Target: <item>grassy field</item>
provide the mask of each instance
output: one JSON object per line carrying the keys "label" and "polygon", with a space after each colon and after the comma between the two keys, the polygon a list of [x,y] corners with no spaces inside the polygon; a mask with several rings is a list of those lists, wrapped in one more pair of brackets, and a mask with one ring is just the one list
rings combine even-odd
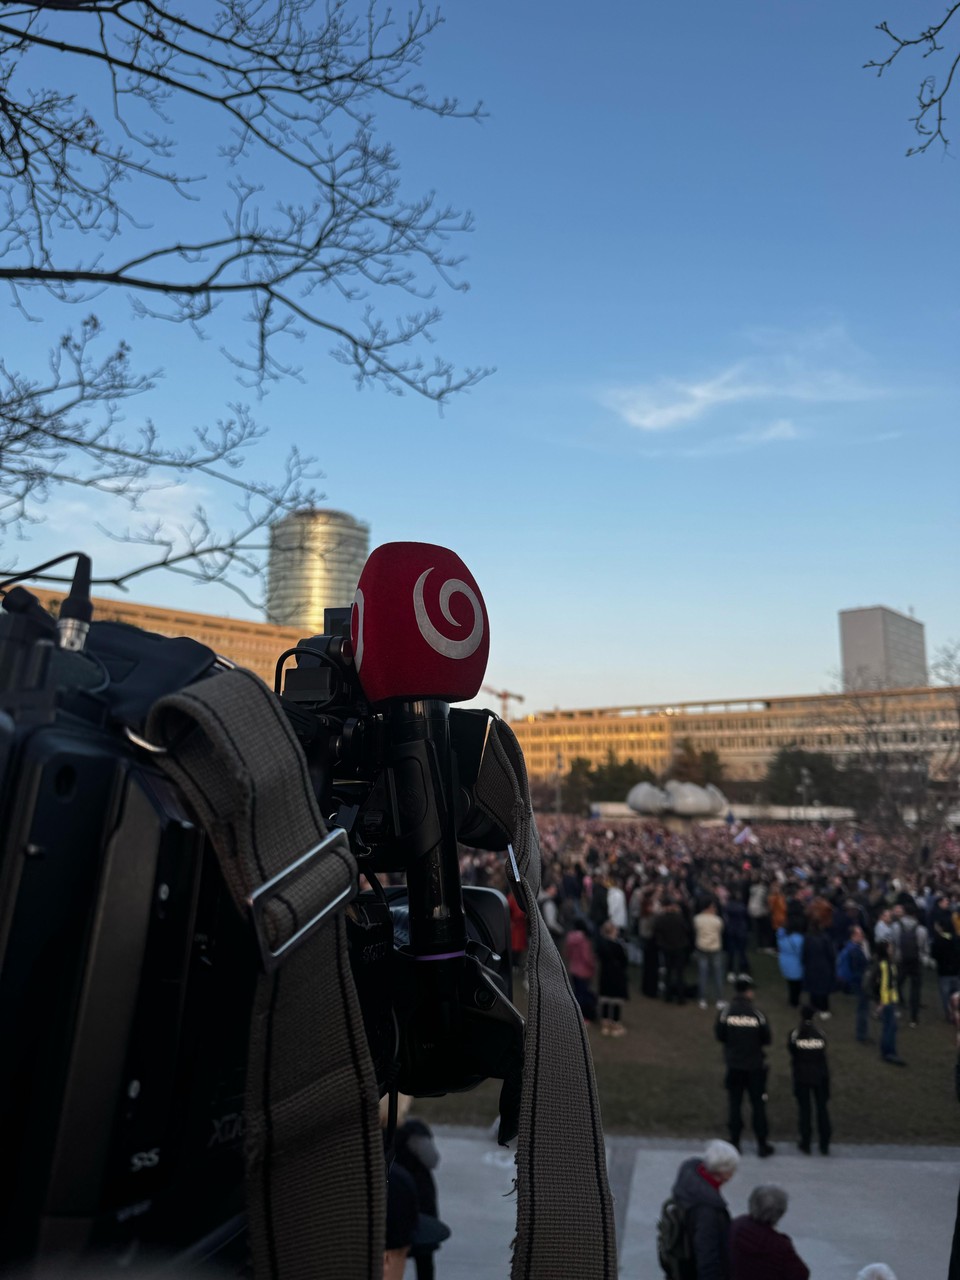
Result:
{"label": "grassy field", "polygon": [[[725,1135],[726,1098],[720,1045],[713,1039],[714,1009],[700,1010],[694,1000],[679,1008],[639,995],[639,972],[631,971],[631,998],[624,1017],[629,1034],[619,1039],[603,1038],[596,1027],[589,1030],[606,1132],[610,1133],[701,1138]],[[859,1045],[854,1039],[854,998],[837,995],[832,998],[833,1019],[822,1025],[829,1044],[834,1138],[837,1142],[960,1144],[960,1109],[954,1091],[955,1035],[942,1016],[934,974],[925,972],[920,1026],[913,1030],[901,1021],[897,1049],[909,1065],[902,1069],[881,1062],[876,1043],[879,1023],[871,1021],[872,1045]],[[795,1141],[796,1123],[786,1039],[796,1020],[774,958],[758,956],[755,963],[756,1002],[771,1022],[774,1041],[767,1055],[770,1068],[768,1111],[772,1141]],[[499,1082],[489,1082],[471,1093],[417,1101],[417,1112],[435,1122],[488,1125],[496,1115]]]}

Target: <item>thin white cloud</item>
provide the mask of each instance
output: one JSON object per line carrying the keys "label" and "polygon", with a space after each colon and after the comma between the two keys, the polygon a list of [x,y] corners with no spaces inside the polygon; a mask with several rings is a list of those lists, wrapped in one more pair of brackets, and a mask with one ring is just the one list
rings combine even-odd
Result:
{"label": "thin white cloud", "polygon": [[748,444],[761,444],[772,442],[798,439],[801,433],[790,419],[779,419],[758,431],[750,431],[741,433],[736,437],[738,441]]}
{"label": "thin white cloud", "polygon": [[618,414],[626,424],[648,433],[671,430],[700,420],[726,406],[760,403],[790,402],[812,404],[856,403],[882,395],[881,389],[866,382],[856,369],[863,359],[836,326],[824,330],[789,337],[767,331],[753,335],[754,353],[713,375],[688,381],[666,380],[604,389],[599,396],[601,404]]}
{"label": "thin white cloud", "polygon": [[[803,434],[790,419],[779,419],[762,428],[740,432],[732,435],[717,437],[694,446],[683,447],[674,451],[675,455],[687,458],[698,458],[745,452],[759,447],[801,439]],[[657,457],[671,451],[652,451]]]}

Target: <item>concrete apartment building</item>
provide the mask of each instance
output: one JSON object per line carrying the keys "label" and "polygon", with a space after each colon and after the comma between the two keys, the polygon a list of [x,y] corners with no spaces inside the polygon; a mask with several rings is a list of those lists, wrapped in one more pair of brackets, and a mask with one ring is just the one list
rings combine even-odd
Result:
{"label": "concrete apartment building", "polygon": [[[956,741],[960,690],[942,687],[913,687],[869,692],[720,700],[541,712],[510,722],[522,746],[530,778],[548,780],[556,776],[558,755],[564,772],[576,756],[601,764],[611,751],[620,761],[630,758],[663,776],[685,738],[699,751],[716,750],[730,779],[762,779],[768,763],[780,748],[793,745],[843,758],[857,749],[863,716],[869,716],[886,750],[925,754],[931,761],[931,772],[936,776],[938,757]],[[122,621],[169,636],[188,635],[260,675],[272,688],[278,655],[312,632],[307,627],[276,625],[95,597],[95,618]],[[55,614],[66,591],[30,587],[45,606]]]}
{"label": "concrete apartment building", "polygon": [[884,606],[843,610],[839,614],[842,668],[844,689],[899,689],[926,686],[928,681],[924,625],[915,618]]}
{"label": "concrete apartment building", "polygon": [[957,736],[957,689],[921,687],[856,694],[827,694],[541,712],[512,723],[532,778],[545,780],[556,776],[559,755],[564,773],[578,756],[597,766],[612,752],[621,762],[629,758],[663,776],[685,738],[699,751],[712,750],[719,754],[728,778],[742,780],[762,779],[769,761],[781,747],[794,746],[843,758],[855,752],[862,741],[862,721],[867,716],[883,747],[893,753],[922,753],[931,759],[931,772],[936,775],[937,761]]}

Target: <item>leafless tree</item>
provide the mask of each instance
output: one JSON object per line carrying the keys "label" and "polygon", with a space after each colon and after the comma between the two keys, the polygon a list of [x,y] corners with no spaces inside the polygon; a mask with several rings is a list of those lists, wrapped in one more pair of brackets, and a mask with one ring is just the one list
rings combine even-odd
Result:
{"label": "leafless tree", "polygon": [[[932,70],[921,79],[917,95],[917,114],[910,118],[918,136],[918,142],[909,148],[906,155],[923,154],[938,138],[945,148],[950,143],[945,131],[946,120],[945,103],[960,69],[960,19],[950,25],[960,12],[960,3],[951,3],[940,20],[932,23],[910,36],[895,33],[886,20],[876,27],[890,41],[887,57],[866,62],[865,68],[874,69],[879,77],[902,57],[918,52],[931,68],[936,67],[940,72],[939,76]],[[954,41],[952,48],[945,41],[945,33],[952,37]]]}
{"label": "leafless tree", "polygon": [[924,704],[905,711],[903,699],[869,681],[848,677],[848,686],[832,706],[828,728],[843,743],[840,757],[847,780],[862,816],[881,834],[894,841],[918,858],[923,847],[933,845],[946,829],[960,802],[960,641],[944,645],[931,665],[938,688],[932,689]]}
{"label": "leafless tree", "polygon": [[[432,298],[437,283],[463,290],[451,241],[471,229],[471,218],[427,195],[410,199],[401,191],[398,156],[376,133],[376,113],[407,110],[443,118],[480,119],[483,110],[430,94],[417,77],[425,47],[442,18],[419,3],[404,18],[373,0],[217,0],[176,13],[170,0],[0,0],[0,276],[23,323],[70,303],[91,311],[33,371],[0,364],[0,533],[20,533],[64,487],[81,487],[138,510],[154,488],[196,476],[236,492],[237,527],[222,530],[200,509],[178,530],[149,523],[119,535],[144,544],[144,562],[108,580],[118,585],[155,566],[256,592],[266,526],[280,514],[315,500],[316,461],[293,452],[279,481],[252,480],[238,468],[263,431],[240,404],[216,427],[198,426],[188,446],[148,421],[129,427],[131,401],[150,392],[164,372],[158,365],[137,371],[127,342],[108,341],[107,325],[93,313],[92,299],[120,295],[138,317],[190,325],[200,337],[217,337],[220,317],[243,316],[250,347],[222,351],[242,385],[261,395],[274,379],[303,376],[293,357],[295,344],[324,337],[361,386],[374,383],[396,393],[415,392],[441,405],[487,373],[423,357],[441,315]],[[374,298],[405,297],[400,317],[389,324],[374,311]],[[211,141],[205,172],[194,170],[197,138]],[[172,231],[171,200],[184,210]]]}

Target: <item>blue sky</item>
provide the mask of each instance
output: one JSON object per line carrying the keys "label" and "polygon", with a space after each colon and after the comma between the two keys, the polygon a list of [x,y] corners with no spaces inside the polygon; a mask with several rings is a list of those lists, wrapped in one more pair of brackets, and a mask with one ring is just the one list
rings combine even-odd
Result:
{"label": "blue sky", "polygon": [[[451,4],[424,57],[423,80],[436,92],[483,99],[490,116],[481,125],[393,115],[383,129],[396,142],[408,191],[436,187],[442,199],[473,211],[477,227],[463,242],[467,294],[442,293],[437,350],[459,363],[496,366],[496,373],[439,415],[428,402],[356,389],[321,337],[298,349],[305,378],[276,386],[254,411],[272,433],[251,464],[267,473],[294,440],[321,459],[327,501],[371,523],[373,543],[412,538],[451,545],[468,562],[484,593],[492,623],[490,682],[525,694],[524,710],[816,691],[829,687],[838,662],[837,609],[879,603],[914,611],[927,625],[928,650],[960,634],[958,477],[958,152],[905,159],[920,65],[903,63],[879,81],[861,65],[886,50],[874,28],[894,7],[871,2],[737,0],[735,5],[583,5],[518,6],[495,0],[482,5]],[[100,309],[147,363],[166,366],[166,381],[136,408],[170,431],[221,415],[228,401],[248,398],[216,356],[217,341],[243,341],[231,317],[206,345],[188,331],[131,322],[109,303]],[[16,552],[21,565],[66,546],[98,513],[70,494]],[[138,600],[245,614],[237,598],[155,575],[136,586]],[[4,312],[5,341],[14,352],[37,338],[13,312]],[[166,512],[186,511],[194,495],[176,491],[158,500]],[[119,554],[90,529],[86,537],[104,567]],[[378,300],[388,316],[408,308],[400,299]]]}

